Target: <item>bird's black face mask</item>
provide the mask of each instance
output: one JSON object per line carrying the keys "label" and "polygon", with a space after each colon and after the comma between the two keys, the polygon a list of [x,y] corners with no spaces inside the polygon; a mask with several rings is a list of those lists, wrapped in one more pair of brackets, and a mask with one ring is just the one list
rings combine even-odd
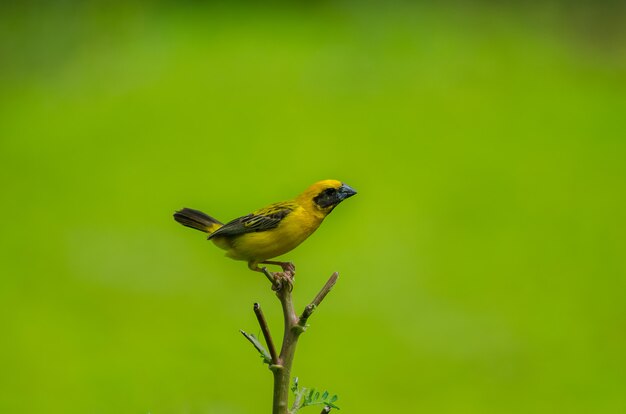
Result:
{"label": "bird's black face mask", "polygon": [[328,188],[319,193],[313,200],[321,209],[332,209],[342,201],[358,193],[352,188],[346,184],[342,184],[339,188]]}

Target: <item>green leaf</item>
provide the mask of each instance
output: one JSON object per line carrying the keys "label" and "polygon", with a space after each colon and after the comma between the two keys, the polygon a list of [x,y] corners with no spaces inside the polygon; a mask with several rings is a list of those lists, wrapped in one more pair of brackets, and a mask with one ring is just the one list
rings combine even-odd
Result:
{"label": "green leaf", "polygon": [[298,377],[294,377],[293,382],[293,386],[292,384],[291,391],[295,394],[296,394],[298,390]]}
{"label": "green leaf", "polygon": [[272,362],[271,356],[255,335],[249,334],[242,330],[240,330],[243,336],[249,341],[250,341],[257,351],[259,352],[264,363],[270,365]]}
{"label": "green leaf", "polygon": [[[335,404],[339,397],[336,393],[332,395],[326,390],[322,393],[315,388],[300,387],[298,384],[298,388],[292,387],[292,390],[296,396],[294,408],[291,412],[296,412],[299,408],[316,405],[326,405],[337,410],[341,409]],[[296,382],[294,378],[294,387]],[[300,405],[297,408],[296,405]]]}

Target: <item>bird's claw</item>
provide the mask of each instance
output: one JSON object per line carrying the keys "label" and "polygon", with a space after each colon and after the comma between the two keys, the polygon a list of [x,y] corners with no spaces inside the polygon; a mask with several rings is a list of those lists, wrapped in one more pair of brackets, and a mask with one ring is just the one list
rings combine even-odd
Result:
{"label": "bird's claw", "polygon": [[293,276],[295,273],[295,266],[293,263],[289,262],[286,262],[281,264],[281,267],[284,273],[289,273]]}
{"label": "bird's claw", "polygon": [[273,274],[274,278],[274,282],[272,286],[272,290],[276,291],[280,291],[284,286],[285,283],[290,293],[293,289],[293,283],[294,277],[292,273],[288,271],[284,272],[274,272]]}
{"label": "bird's claw", "polygon": [[291,292],[293,291],[293,283],[295,279],[295,276],[293,272],[291,271],[287,271],[285,272],[284,273],[284,279],[287,284],[290,293]]}
{"label": "bird's claw", "polygon": [[282,282],[279,280],[275,280],[275,281],[271,288],[272,290],[277,292],[281,290],[282,288]]}

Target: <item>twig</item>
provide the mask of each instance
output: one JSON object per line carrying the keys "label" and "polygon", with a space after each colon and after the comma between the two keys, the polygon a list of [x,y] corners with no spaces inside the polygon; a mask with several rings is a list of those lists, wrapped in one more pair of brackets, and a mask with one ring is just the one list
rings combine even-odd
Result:
{"label": "twig", "polygon": [[278,361],[281,369],[273,369],[274,380],[273,401],[273,414],[288,414],[288,409],[289,386],[291,376],[291,368],[295,354],[298,339],[301,332],[295,332],[292,328],[297,326],[298,319],[294,309],[292,298],[292,293],[287,284],[279,282],[279,286],[276,290],[276,295],[281,303],[284,321],[284,330],[281,350]]}
{"label": "twig", "polygon": [[280,284],[277,280],[276,276],[265,267],[261,267],[262,272],[272,284],[274,289],[280,288]]}
{"label": "twig", "polygon": [[314,299],[312,303],[318,306],[336,283],[339,276],[338,272],[334,272],[326,283]]}
{"label": "twig", "polygon": [[265,319],[262,311],[259,304],[255,302],[254,307],[254,311],[263,334],[272,359],[272,364],[277,364],[278,359],[272,338],[269,329],[269,327]]}
{"label": "twig", "polygon": [[336,283],[339,276],[337,272],[334,272],[323,287],[310,304],[306,306],[302,314],[299,319],[298,325],[304,328],[308,319],[314,311],[320,304],[325,297],[330,291]]}

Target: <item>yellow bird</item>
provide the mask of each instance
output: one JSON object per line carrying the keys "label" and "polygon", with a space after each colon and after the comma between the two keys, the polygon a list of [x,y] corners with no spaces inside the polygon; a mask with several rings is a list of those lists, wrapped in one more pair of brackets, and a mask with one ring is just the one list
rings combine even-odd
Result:
{"label": "yellow bird", "polygon": [[226,256],[236,260],[247,261],[250,269],[256,271],[264,271],[257,265],[262,264],[279,265],[285,271],[294,272],[293,264],[286,262],[270,261],[268,260],[284,254],[295,248],[313,233],[320,225],[326,216],[342,201],[356,194],[356,191],[349,186],[337,180],[323,180],[312,185],[293,200],[275,203],[224,224],[203,212],[187,208],[177,211],[174,215],[174,219],[183,225],[208,233],[208,239],[213,241],[215,245],[227,251]]}

